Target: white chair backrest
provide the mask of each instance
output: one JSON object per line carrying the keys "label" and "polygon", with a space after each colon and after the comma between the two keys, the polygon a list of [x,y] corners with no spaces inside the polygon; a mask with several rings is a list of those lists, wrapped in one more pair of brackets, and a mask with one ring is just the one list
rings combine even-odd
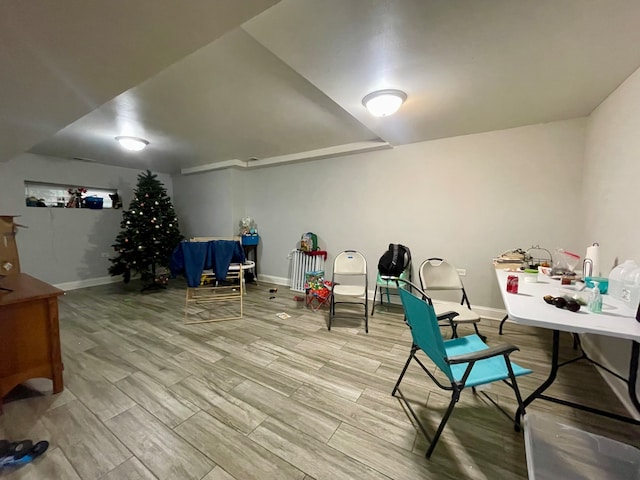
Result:
{"label": "white chair backrest", "polygon": [[334,260],[333,272],[337,275],[367,275],[367,266],[365,257],[359,252],[349,250],[340,253]]}
{"label": "white chair backrest", "polygon": [[444,260],[431,258],[422,263],[419,273],[421,285],[424,290],[462,290],[463,286],[455,267]]}

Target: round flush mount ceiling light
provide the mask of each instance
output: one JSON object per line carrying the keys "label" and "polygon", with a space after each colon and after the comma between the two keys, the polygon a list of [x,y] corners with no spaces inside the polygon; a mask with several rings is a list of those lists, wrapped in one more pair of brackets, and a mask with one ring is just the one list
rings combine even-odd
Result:
{"label": "round flush mount ceiling light", "polygon": [[120,143],[120,145],[124,148],[128,150],[135,151],[139,151],[144,149],[149,143],[148,141],[141,138],[129,136],[118,136],[114,138]]}
{"label": "round flush mount ceiling light", "polygon": [[389,116],[395,113],[406,99],[407,95],[403,91],[391,89],[386,89],[372,92],[365,96],[362,101],[363,105],[368,109],[371,114],[377,117]]}

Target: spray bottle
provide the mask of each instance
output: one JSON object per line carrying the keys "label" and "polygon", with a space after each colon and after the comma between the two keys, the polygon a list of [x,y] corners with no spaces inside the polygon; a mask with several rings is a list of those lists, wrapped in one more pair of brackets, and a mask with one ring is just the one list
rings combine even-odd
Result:
{"label": "spray bottle", "polygon": [[594,286],[592,290],[590,295],[588,307],[591,312],[596,313],[602,313],[602,297],[599,288],[599,282],[593,282]]}

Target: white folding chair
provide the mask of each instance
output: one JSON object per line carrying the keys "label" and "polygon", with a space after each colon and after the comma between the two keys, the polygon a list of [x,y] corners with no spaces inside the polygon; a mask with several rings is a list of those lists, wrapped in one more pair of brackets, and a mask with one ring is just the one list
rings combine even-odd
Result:
{"label": "white folding chair", "polygon": [[[340,303],[345,304],[357,304],[364,305],[365,330],[368,334],[368,286],[367,265],[365,257],[360,253],[354,250],[346,250],[337,255],[333,265],[331,298],[328,330],[331,330],[333,318],[336,316],[335,309],[336,304]],[[336,296],[357,298],[363,301],[336,301]]]}
{"label": "white folding chair", "polygon": [[476,332],[483,340],[487,338],[481,335],[478,329],[477,325],[480,321],[480,316],[471,309],[470,303],[462,282],[455,267],[443,259],[434,257],[426,260],[421,264],[419,271],[420,284],[422,289],[429,294],[435,291],[460,291],[462,296],[459,304],[455,302],[439,300],[433,300],[433,305],[437,315],[448,311],[452,311],[458,314],[454,319],[450,318],[446,320],[447,324],[452,328],[452,338],[458,337],[457,328],[459,324],[472,324]]}

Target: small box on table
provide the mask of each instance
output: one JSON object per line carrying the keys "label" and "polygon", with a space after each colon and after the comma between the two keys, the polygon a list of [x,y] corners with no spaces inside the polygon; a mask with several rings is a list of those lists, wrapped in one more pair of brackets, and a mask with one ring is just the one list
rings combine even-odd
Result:
{"label": "small box on table", "polygon": [[243,235],[241,238],[241,242],[243,246],[251,246],[258,245],[259,241],[259,235]]}
{"label": "small box on table", "polygon": [[86,206],[90,209],[103,209],[103,198],[95,196],[89,196],[84,199],[84,201]]}

